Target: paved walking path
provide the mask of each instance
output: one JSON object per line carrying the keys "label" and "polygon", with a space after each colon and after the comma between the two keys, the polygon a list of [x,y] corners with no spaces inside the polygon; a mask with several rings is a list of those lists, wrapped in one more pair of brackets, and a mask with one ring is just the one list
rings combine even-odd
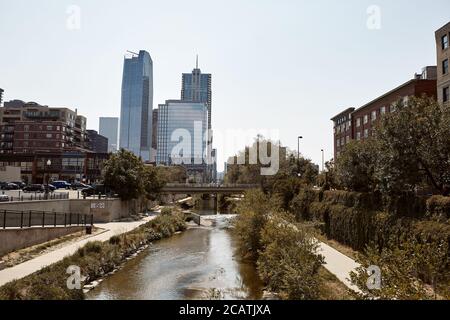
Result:
{"label": "paved walking path", "polygon": [[343,283],[349,288],[355,291],[359,292],[359,290],[356,286],[352,285],[350,279],[349,281],[351,271],[355,271],[356,268],[361,266],[352,259],[333,248],[326,244],[319,241],[319,248],[318,253],[325,257],[325,263],[324,267],[333,274]]}
{"label": "paved walking path", "polygon": [[95,224],[95,226],[107,230],[104,232],[84,239],[43,255],[10,268],[5,269],[0,271],[0,286],[1,286],[11,281],[25,277],[45,267],[61,260],[65,257],[73,254],[81,247],[91,241],[108,241],[112,236],[122,234],[132,230],[149,221],[155,218],[155,216],[151,217],[147,217],[142,220],[133,222],[116,222],[101,224]]}

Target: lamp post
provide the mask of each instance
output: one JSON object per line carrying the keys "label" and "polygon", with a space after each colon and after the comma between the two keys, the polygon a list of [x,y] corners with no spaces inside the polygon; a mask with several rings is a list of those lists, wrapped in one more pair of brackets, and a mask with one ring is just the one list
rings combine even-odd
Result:
{"label": "lamp post", "polygon": [[45,186],[45,198],[48,199],[49,187],[50,173],[48,172],[48,168],[50,167],[52,163],[50,159],[48,159],[48,161],[46,163],[46,169],[44,173],[44,185],[45,183],[45,176],[47,176],[47,181]]}
{"label": "lamp post", "polygon": [[322,172],[324,172],[324,149],[321,149],[322,155]]}
{"label": "lamp post", "polygon": [[302,136],[298,136],[298,162],[300,158],[300,140],[304,138]]}

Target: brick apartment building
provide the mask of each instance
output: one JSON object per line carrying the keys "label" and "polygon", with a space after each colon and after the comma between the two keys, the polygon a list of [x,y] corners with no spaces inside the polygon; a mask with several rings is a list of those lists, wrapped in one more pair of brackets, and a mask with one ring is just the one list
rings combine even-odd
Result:
{"label": "brick apartment building", "polygon": [[435,32],[435,36],[436,40],[437,62],[437,97],[439,102],[444,103],[449,103],[450,99],[450,75],[449,70],[450,50],[449,46],[450,36],[450,22]]}
{"label": "brick apartment building", "polygon": [[4,103],[4,107],[0,108],[0,153],[5,154],[49,153],[59,152],[88,151],[86,127],[86,118],[67,108],[51,108],[47,106],[42,106],[33,102],[28,103],[18,100],[9,101]]}
{"label": "brick apartment building", "polygon": [[336,159],[340,153],[351,140],[363,140],[372,135],[372,129],[376,122],[383,114],[394,111],[395,104],[400,100],[407,102],[408,98],[414,96],[419,97],[423,95],[436,98],[437,94],[436,66],[424,67],[421,74],[415,74],[414,78],[394,89],[366,104],[358,108],[348,108],[331,119],[334,123],[334,158]]}
{"label": "brick apartment building", "polygon": [[65,180],[70,181],[81,180],[86,182],[99,180],[104,161],[108,158],[108,154],[91,150],[86,128],[86,118],[67,108],[43,106],[33,102],[27,103],[20,100],[6,101],[0,109],[0,168],[9,166],[21,168],[21,175],[23,180],[28,183],[42,183],[49,180]]}

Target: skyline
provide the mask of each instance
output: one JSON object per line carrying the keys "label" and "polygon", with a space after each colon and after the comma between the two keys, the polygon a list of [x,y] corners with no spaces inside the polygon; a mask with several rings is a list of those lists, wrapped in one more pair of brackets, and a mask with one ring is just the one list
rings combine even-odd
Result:
{"label": "skyline", "polygon": [[[233,2],[229,5],[199,1],[188,4],[178,1],[177,5],[155,2],[134,1],[135,7],[120,3],[75,1],[81,10],[80,29],[71,30],[67,28],[69,1],[30,3],[24,1],[10,2],[0,1],[0,34],[6,49],[0,52],[0,87],[5,90],[4,100],[20,99],[55,106],[65,106],[76,109],[88,118],[88,128],[98,130],[98,117],[120,116],[120,87],[123,56],[126,50],[146,49],[153,57],[155,94],[154,107],[167,100],[179,97],[180,75],[193,69],[198,53],[200,70],[213,74],[213,129],[219,131],[230,129],[280,129],[281,142],[293,150],[297,150],[297,136],[302,134],[301,152],[316,163],[321,164],[321,149],[325,149],[325,160],[332,157],[332,123],[329,119],[345,107],[359,107],[391,89],[407,81],[424,66],[436,64],[434,31],[447,22],[446,7],[450,8],[448,1],[437,1],[430,3],[403,1],[377,1],[381,12],[381,29],[371,30],[367,27],[367,9],[374,3],[367,1],[349,1],[344,4],[322,1],[315,3],[286,1],[281,4],[273,2]],[[219,154],[218,164],[220,172],[227,155],[222,155],[224,148],[217,139],[214,144]],[[411,17],[407,20],[398,21],[398,15]],[[202,17],[199,21],[191,18],[194,14]],[[321,19],[313,19],[320,12]],[[19,13],[22,19],[14,19]],[[324,5],[330,10],[322,11]]]}

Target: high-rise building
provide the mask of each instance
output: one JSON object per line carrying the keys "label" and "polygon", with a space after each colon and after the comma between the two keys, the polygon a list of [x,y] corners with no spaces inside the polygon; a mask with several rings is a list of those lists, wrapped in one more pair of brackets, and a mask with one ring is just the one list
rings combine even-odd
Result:
{"label": "high-rise building", "polygon": [[157,143],[157,137],[158,119],[158,109],[154,109],[152,113],[153,118],[152,121],[152,149],[153,149],[155,153],[155,157],[156,157]]}
{"label": "high-rise building", "polygon": [[450,71],[449,67],[450,55],[450,22],[435,32],[436,43],[437,53],[437,97],[439,102],[448,104],[450,101]]}
{"label": "high-rise building", "polygon": [[158,112],[158,135],[157,154],[156,161],[158,165],[183,165],[187,170],[189,176],[194,177],[197,182],[204,182],[208,180],[208,161],[206,157],[207,143],[208,109],[205,103],[174,100],[169,100],[164,104],[159,105]]}
{"label": "high-rise building", "polygon": [[88,144],[89,149],[94,152],[97,153],[108,153],[108,138],[104,136],[99,134],[97,131],[93,130],[87,130]]}
{"label": "high-rise building", "polygon": [[107,138],[108,140],[108,152],[113,153],[117,151],[118,149],[118,130],[119,118],[113,117],[100,117],[99,122],[99,134]]}
{"label": "high-rise building", "polygon": [[0,90],[0,107],[1,107],[3,100],[3,95],[4,91],[1,87]]}
{"label": "high-rise building", "polygon": [[153,63],[150,54],[142,49],[138,54],[132,53],[132,57],[125,57],[124,62],[122,85],[121,112],[120,125],[120,148],[128,150],[139,156],[145,161],[151,160],[152,132],[152,117],[153,95]]}
{"label": "high-rise building", "polygon": [[192,72],[188,74],[186,73],[182,75],[182,85],[181,100],[185,101],[189,101],[205,103],[208,109],[208,129],[212,128],[211,122],[212,110],[212,78],[211,74],[202,74],[198,66],[198,56],[197,59],[196,68]]}

